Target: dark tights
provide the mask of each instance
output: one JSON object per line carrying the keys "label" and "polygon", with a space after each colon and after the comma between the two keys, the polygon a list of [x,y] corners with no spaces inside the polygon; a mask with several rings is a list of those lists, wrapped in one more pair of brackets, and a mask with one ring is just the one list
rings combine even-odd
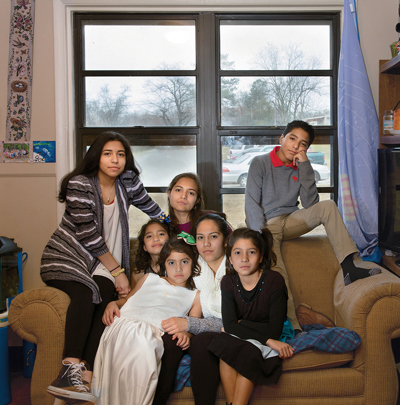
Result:
{"label": "dark tights", "polygon": [[92,292],[90,288],[81,283],[73,281],[55,280],[49,280],[45,282],[48,286],[57,288],[69,295],[71,301],[67,311],[65,330],[65,338],[64,357],[70,357],[85,360],[89,366],[89,370],[93,370],[94,361],[100,339],[105,327],[101,319],[107,304],[112,301],[115,289],[114,284],[108,278],[101,276],[92,276],[99,288],[102,301],[99,305],[92,303]]}
{"label": "dark tights", "polygon": [[191,383],[196,405],[215,405],[216,395],[220,379],[219,374],[219,359],[207,349],[212,339],[219,333],[213,332],[204,332],[192,337],[189,349],[185,352],[176,345],[176,340],[172,340],[172,336],[167,334],[163,334],[164,350],[164,354],[162,358],[162,364],[158,383],[153,405],[162,405],[166,403],[173,388],[176,373],[181,359],[186,352],[191,356]]}

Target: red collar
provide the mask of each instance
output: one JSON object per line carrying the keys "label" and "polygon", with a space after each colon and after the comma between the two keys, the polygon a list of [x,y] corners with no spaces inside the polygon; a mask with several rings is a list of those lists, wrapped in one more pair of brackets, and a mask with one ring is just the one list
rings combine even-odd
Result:
{"label": "red collar", "polygon": [[289,165],[284,165],[284,164],[277,155],[276,152],[280,150],[280,146],[276,146],[270,153],[271,159],[271,161],[274,167],[278,167],[283,166],[291,167],[292,169],[297,170],[297,166],[294,166],[292,161]]}

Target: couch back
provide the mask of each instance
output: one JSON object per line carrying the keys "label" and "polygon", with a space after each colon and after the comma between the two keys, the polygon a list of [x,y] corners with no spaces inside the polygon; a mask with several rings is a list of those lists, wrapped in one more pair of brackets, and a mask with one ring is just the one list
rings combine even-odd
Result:
{"label": "couch back", "polygon": [[338,272],[341,268],[335,255],[332,247],[326,235],[304,235],[299,238],[282,242],[282,255],[288,274],[291,288],[294,300],[295,308],[301,303],[306,303],[316,310],[323,313],[334,320],[333,291],[334,281]]}

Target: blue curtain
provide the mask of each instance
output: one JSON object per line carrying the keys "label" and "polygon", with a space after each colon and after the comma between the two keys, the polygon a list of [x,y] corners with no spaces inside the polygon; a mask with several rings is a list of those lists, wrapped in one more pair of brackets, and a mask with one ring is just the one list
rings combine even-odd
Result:
{"label": "blue curtain", "polygon": [[369,260],[379,262],[382,255],[377,245],[378,227],[378,199],[377,150],[379,146],[379,124],[372,96],[361,50],[356,27],[356,10],[354,0],[344,0],[344,16],[339,68],[338,97],[338,117],[339,121],[338,130],[339,162],[339,197],[338,206],[348,230],[358,247],[364,260]]}

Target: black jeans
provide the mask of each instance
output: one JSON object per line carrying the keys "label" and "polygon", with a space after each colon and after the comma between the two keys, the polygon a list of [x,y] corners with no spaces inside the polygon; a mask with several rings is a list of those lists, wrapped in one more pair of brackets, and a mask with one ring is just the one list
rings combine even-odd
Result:
{"label": "black jeans", "polygon": [[164,353],[155,397],[153,401],[153,405],[162,405],[166,403],[173,388],[176,373],[181,359],[186,352],[191,356],[191,383],[196,405],[215,405],[216,395],[220,379],[219,372],[219,358],[207,349],[212,339],[219,333],[213,332],[203,332],[192,337],[189,349],[184,353],[180,347],[176,346],[176,340],[172,340],[172,335],[163,334],[164,349]]}
{"label": "black jeans", "polygon": [[48,286],[59,289],[69,295],[71,301],[66,314],[65,337],[64,357],[71,357],[85,360],[89,366],[89,370],[93,370],[94,361],[100,339],[105,327],[101,320],[105,309],[108,303],[113,300],[115,288],[111,280],[102,276],[92,276],[99,288],[102,301],[99,305],[92,303],[92,292],[90,288],[81,283],[75,281],[53,280],[45,281]]}

